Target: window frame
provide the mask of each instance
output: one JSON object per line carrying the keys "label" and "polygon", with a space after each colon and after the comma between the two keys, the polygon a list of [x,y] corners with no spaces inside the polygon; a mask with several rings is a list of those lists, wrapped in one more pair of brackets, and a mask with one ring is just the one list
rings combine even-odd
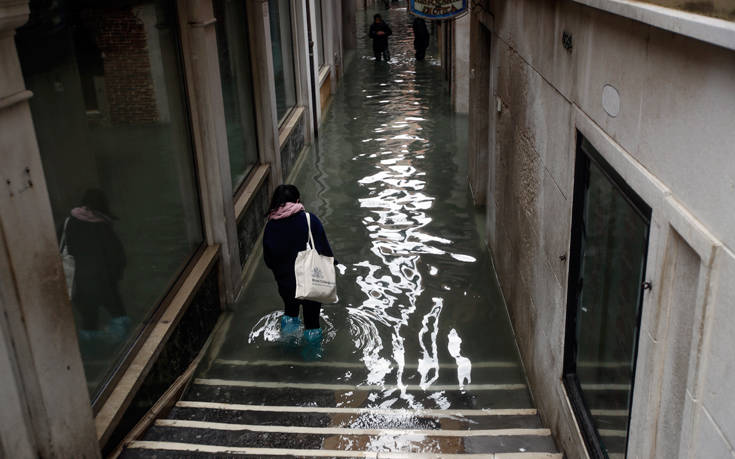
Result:
{"label": "window frame", "polygon": [[176,295],[208,247],[206,222],[204,213],[203,194],[201,180],[201,166],[198,159],[194,130],[189,90],[189,81],[183,48],[182,33],[182,18],[178,2],[171,0],[172,20],[171,27],[175,32],[176,57],[180,80],[180,89],[182,101],[182,112],[191,155],[194,190],[196,194],[199,211],[199,223],[201,227],[202,240],[199,244],[181,264],[178,274],[153,304],[145,319],[141,323],[142,327],[136,337],[130,340],[128,344],[120,353],[115,362],[110,368],[95,394],[90,394],[90,404],[95,417],[106,403],[143,345],[151,334],[159,319],[171,305]]}
{"label": "window frame", "polygon": [[[260,137],[259,114],[257,98],[255,77],[256,73],[254,69],[255,63],[253,58],[254,54],[254,45],[251,37],[250,22],[247,5],[243,5],[245,35],[248,40],[247,46],[248,52],[248,70],[250,73],[250,88],[252,96],[253,105],[251,109],[255,123],[254,126],[256,152],[256,161],[243,171],[243,175],[238,183],[231,183],[232,194],[236,201],[263,162],[261,155],[262,146]],[[228,141],[228,160],[231,153],[229,150],[229,138]],[[223,91],[221,95],[224,105],[224,95]],[[215,38],[218,47],[219,41]],[[245,152],[239,152],[244,156]]]}
{"label": "window frame", "polygon": [[[588,452],[593,459],[608,457],[603,451],[599,434],[583,397],[583,392],[577,373],[577,313],[581,290],[578,288],[582,274],[584,217],[591,162],[597,165],[605,177],[621,194],[631,206],[647,224],[646,242],[643,252],[643,269],[641,276],[635,322],[636,326],[633,347],[631,381],[631,388],[628,399],[626,431],[626,441],[630,437],[630,420],[637,367],[642,311],[645,290],[643,284],[645,279],[650,239],[652,209],[602,156],[588,139],[577,129],[574,186],[572,208],[572,221],[566,307],[566,317],[562,380]],[[591,146],[591,150],[584,148],[585,140]]]}
{"label": "window frame", "polygon": [[[294,110],[300,106],[300,90],[299,86],[300,64],[298,60],[299,56],[299,50],[296,44],[296,40],[298,32],[295,22],[295,18],[297,15],[295,8],[298,3],[288,0],[288,6],[289,22],[291,41],[291,62],[293,81],[293,90],[294,104],[286,109],[282,117],[278,117],[278,108],[277,103],[273,108],[276,115],[277,126],[280,131],[284,127],[291,116]],[[269,10],[268,27],[272,43],[273,32],[270,26],[270,12]],[[275,65],[273,69],[272,77],[275,84]],[[278,4],[279,12],[279,33],[280,29],[280,4]],[[283,55],[283,42],[279,40],[281,44],[281,51]],[[270,4],[271,1],[279,2],[279,0],[266,0]],[[271,43],[271,48],[268,52],[273,52]],[[277,89],[276,91],[276,101],[277,99]]]}

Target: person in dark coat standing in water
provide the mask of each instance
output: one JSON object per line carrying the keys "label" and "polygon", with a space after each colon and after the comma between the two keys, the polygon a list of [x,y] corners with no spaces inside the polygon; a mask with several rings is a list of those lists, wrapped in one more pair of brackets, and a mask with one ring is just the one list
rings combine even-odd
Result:
{"label": "person in dark coat standing in water", "polygon": [[[79,309],[81,321],[80,337],[85,339],[108,338],[118,342],[127,337],[132,322],[124,307],[119,290],[119,283],[122,278],[126,264],[126,258],[123,246],[112,226],[112,222],[116,217],[110,212],[104,191],[97,189],[89,189],[84,194],[80,206],[72,209],[65,225],[64,232],[69,254],[74,257],[74,277],[71,296],[72,303]],[[106,309],[111,318],[107,327],[102,331],[99,322],[99,311],[101,307]]]}
{"label": "person in dark coat standing in water", "polygon": [[387,62],[390,58],[388,47],[388,37],[392,35],[392,31],[388,25],[382,19],[381,14],[375,14],[373,24],[371,24],[369,31],[369,36],[373,41],[373,50],[375,55],[376,61],[380,61],[381,57]]}
{"label": "person in dark coat standing in water", "polygon": [[[304,357],[308,359],[321,358],[322,329],[320,328],[319,319],[321,304],[317,302],[295,298],[296,282],[294,266],[298,252],[305,250],[308,238],[308,228],[304,206],[300,203],[300,191],[293,185],[284,184],[277,187],[274,192],[269,209],[268,220],[263,235],[263,255],[266,266],[272,270],[285,308],[284,314],[281,319],[281,329],[282,337],[290,341],[295,339],[300,327],[299,314],[300,306],[303,306],[304,329]],[[310,214],[311,227],[315,248],[319,254],[334,257],[322,224],[315,215]]]}
{"label": "person in dark coat standing in water", "polygon": [[429,31],[423,18],[416,17],[413,22],[412,26],[414,35],[414,40],[415,56],[416,60],[424,60],[426,50],[429,44]]}

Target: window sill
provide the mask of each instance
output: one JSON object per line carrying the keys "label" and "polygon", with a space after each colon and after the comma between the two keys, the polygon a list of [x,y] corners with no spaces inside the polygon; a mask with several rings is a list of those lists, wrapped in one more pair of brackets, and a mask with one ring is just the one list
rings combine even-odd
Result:
{"label": "window sill", "polygon": [[578,3],[637,21],[659,28],[729,49],[735,50],[735,23],[724,20],[631,0],[572,0]]}
{"label": "window sill", "polygon": [[298,106],[291,110],[279,128],[279,152],[281,148],[282,149],[285,143],[303,114],[304,112],[304,107]]}
{"label": "window sill", "polygon": [[264,182],[270,171],[270,166],[267,164],[263,164],[256,167],[254,170],[246,180],[235,198],[235,217],[238,221],[242,215],[249,206],[260,187]]}
{"label": "window sill", "polygon": [[330,67],[327,65],[323,65],[320,69],[318,73],[318,79],[320,88],[324,83],[330,73]]}
{"label": "window sill", "polygon": [[117,382],[95,417],[95,424],[97,432],[97,437],[101,445],[105,444],[116,427],[173,331],[186,310],[202,282],[214,265],[219,253],[219,245],[208,246],[193,262],[191,270],[187,273],[180,286],[163,312],[152,326],[148,335],[137,351],[133,359]]}

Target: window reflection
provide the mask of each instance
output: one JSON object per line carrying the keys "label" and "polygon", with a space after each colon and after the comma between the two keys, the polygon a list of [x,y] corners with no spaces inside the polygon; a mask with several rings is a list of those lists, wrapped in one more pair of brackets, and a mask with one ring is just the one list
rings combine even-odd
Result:
{"label": "window reflection", "polygon": [[143,325],[170,288],[191,256],[202,242],[202,232],[179,54],[176,11],[172,1],[68,2],[32,2],[30,21],[18,31],[16,40],[26,85],[34,94],[30,104],[56,226],[67,247],[63,247],[71,288],[71,295],[79,336],[79,341],[90,393],[95,396]]}
{"label": "window reflection", "polygon": [[293,48],[290,4],[289,0],[269,0],[269,14],[276,96],[277,115],[280,123],[284,120],[289,110],[296,105],[295,77]]}
{"label": "window reflection", "polygon": [[214,0],[213,5],[216,21],[216,29],[221,81],[226,123],[233,191],[237,189],[252,168],[258,161],[258,151],[251,68],[246,10],[244,2],[237,0]]}

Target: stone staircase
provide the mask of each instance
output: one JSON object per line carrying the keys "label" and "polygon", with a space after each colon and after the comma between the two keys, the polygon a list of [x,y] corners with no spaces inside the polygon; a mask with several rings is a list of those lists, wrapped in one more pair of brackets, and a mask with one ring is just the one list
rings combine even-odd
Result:
{"label": "stone staircase", "polygon": [[[164,419],[158,419],[142,438],[129,444],[122,454],[122,458],[278,457],[441,458],[562,459],[548,430],[544,428],[536,411],[531,405],[526,385],[513,382],[457,386],[457,380],[435,381],[428,387],[419,383],[398,386],[355,384],[349,381],[365,381],[364,366],[337,362],[270,362],[219,360],[193,382],[188,391]],[[515,364],[502,362],[473,363],[473,373],[484,372],[483,381],[515,381],[519,370]],[[404,368],[406,375],[416,369]]]}

